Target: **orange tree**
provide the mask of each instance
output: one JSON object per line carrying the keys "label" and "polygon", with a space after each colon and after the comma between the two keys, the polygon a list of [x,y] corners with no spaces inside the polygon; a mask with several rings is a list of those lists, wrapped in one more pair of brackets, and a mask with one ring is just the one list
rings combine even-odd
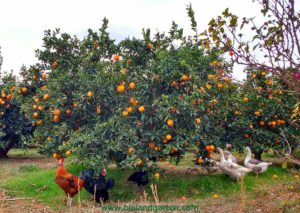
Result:
{"label": "orange tree", "polygon": [[[229,57],[232,64],[241,64],[245,66],[245,71],[249,74],[245,84],[240,87],[236,94],[239,99],[234,98],[238,116],[234,116],[227,120],[228,124],[232,128],[227,128],[228,134],[227,138],[233,141],[237,139],[237,145],[242,144],[241,141],[251,141],[253,147],[257,152],[256,158],[260,158],[261,152],[269,148],[278,148],[280,152],[286,150],[288,154],[297,145],[299,125],[299,82],[299,65],[298,60],[300,51],[298,39],[299,35],[299,15],[295,10],[294,1],[274,0],[276,1],[264,1],[256,0],[262,7],[261,11],[265,21],[260,25],[252,18],[245,17],[241,20],[227,9],[221,15],[211,20],[209,24],[208,30],[202,33],[201,45],[209,52],[211,48],[216,48],[222,53]],[[246,40],[249,35],[249,31],[254,33],[252,40]],[[225,119],[230,115],[229,110],[226,114]],[[254,80],[250,76],[258,76]],[[244,140],[238,136],[244,135]],[[248,31],[244,30],[249,27]],[[280,120],[279,124],[275,123]]]}
{"label": "orange tree", "polygon": [[[224,75],[231,69],[222,63],[217,51],[212,51],[208,55],[199,47],[197,35],[192,37],[184,37],[183,32],[174,22],[168,35],[160,33],[155,34],[151,39],[149,29],[143,32],[143,39],[126,39],[116,45],[107,32],[107,20],[105,19],[99,33],[88,30],[88,34],[84,39],[80,40],[65,33],[61,34],[58,30],[45,32],[44,43],[44,49],[36,52],[41,63],[30,68],[26,73],[25,77],[32,78],[38,72],[34,94],[24,107],[36,126],[35,136],[41,138],[42,146],[41,151],[48,154],[55,153],[55,157],[65,156],[75,151],[80,162],[94,166],[106,164],[114,160],[121,166],[147,166],[147,162],[168,159],[179,162],[188,147],[199,147],[196,163],[200,164],[207,161],[214,150],[212,143],[218,142],[212,131],[214,123],[209,123],[209,117],[205,115],[219,103],[212,95],[217,95],[221,102],[220,86],[229,87],[226,82],[230,79]],[[218,66],[216,75],[219,82],[213,83],[212,91],[216,92],[211,95],[205,91],[210,86],[207,82],[208,76]],[[193,29],[197,26],[191,15]],[[46,73],[46,79],[41,79],[40,75]],[[34,81],[25,81],[32,86]]]}
{"label": "orange tree", "polygon": [[0,89],[1,93],[0,102],[0,134],[1,132],[0,141],[1,139],[0,148],[0,158],[6,158],[9,150],[14,147],[24,145],[29,141],[25,138],[33,132],[33,128],[30,122],[20,110],[20,104],[15,97],[16,84],[16,78],[11,74],[4,74],[1,78],[1,82]]}

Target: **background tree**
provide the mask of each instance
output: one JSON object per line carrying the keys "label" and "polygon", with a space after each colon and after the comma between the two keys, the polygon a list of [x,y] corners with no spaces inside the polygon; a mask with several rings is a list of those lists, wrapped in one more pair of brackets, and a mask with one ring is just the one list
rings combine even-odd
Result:
{"label": "background tree", "polygon": [[0,110],[0,158],[6,158],[9,150],[14,147],[18,145],[26,145],[26,140],[25,136],[32,134],[33,128],[30,122],[24,115],[21,111],[19,104],[16,100],[14,96],[15,96],[16,84],[16,77],[11,74],[4,74],[1,78],[1,82],[0,89],[1,87]]}

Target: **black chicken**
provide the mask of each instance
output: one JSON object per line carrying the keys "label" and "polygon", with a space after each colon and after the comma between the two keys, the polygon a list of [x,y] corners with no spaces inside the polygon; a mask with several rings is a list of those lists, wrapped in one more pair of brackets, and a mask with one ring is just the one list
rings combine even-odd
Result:
{"label": "black chicken", "polygon": [[127,181],[129,182],[133,182],[137,184],[138,186],[138,187],[147,185],[149,182],[148,175],[146,171],[135,171],[137,172],[133,172],[128,178]]}
{"label": "black chicken", "polygon": [[114,179],[110,179],[106,180],[106,177],[107,173],[106,169],[102,169],[101,173],[100,173],[98,178],[93,178],[94,172],[94,170],[92,169],[87,169],[89,170],[82,171],[80,175],[80,179],[81,177],[84,181],[84,188],[89,192],[94,195],[95,199],[96,202],[99,203],[101,199],[103,202],[109,199],[109,195],[108,190],[113,188],[115,183]]}

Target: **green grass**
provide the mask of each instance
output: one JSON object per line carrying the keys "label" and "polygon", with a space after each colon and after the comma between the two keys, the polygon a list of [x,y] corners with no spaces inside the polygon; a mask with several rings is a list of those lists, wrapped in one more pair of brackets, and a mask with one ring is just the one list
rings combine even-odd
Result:
{"label": "green grass", "polygon": [[[0,180],[0,187],[9,190],[13,196],[24,197],[32,197],[54,209],[66,208],[64,201],[66,197],[63,191],[57,185],[54,180],[56,166],[46,169],[41,167],[40,161],[49,161],[46,159],[42,159],[34,162],[40,162],[36,164],[33,162],[26,164],[14,164],[8,160],[0,161],[0,170],[4,172],[4,176]],[[210,197],[215,193],[226,197],[240,192],[240,183],[239,183],[225,175],[200,175],[194,176],[183,174],[169,174],[163,176],[157,184],[158,188],[158,195],[161,202],[174,202],[181,196],[185,196],[193,201]],[[112,177],[116,180],[116,184],[110,194],[112,202],[127,202],[135,200],[139,200],[142,194],[136,185],[128,183],[126,181],[131,171],[127,170],[123,171],[117,168],[108,169],[108,176]],[[247,191],[251,191],[264,185],[272,186],[279,182],[283,182],[288,183],[293,180],[289,170],[279,167],[271,166],[266,172],[257,177],[251,173],[246,176],[244,180],[244,184]],[[66,165],[67,170],[77,176],[80,171],[86,169],[78,165],[71,165],[67,160]],[[81,200],[86,203],[91,203],[91,195],[83,189],[80,193]],[[187,159],[184,159],[180,166],[190,166],[189,159],[192,155],[187,155]],[[145,189],[150,198],[152,198],[151,188],[148,184]],[[24,153],[29,156],[32,154],[37,157],[37,154],[30,150]],[[14,156],[18,156],[19,150],[13,150]],[[276,180],[271,177],[276,174],[278,177]],[[74,200],[76,205],[78,195]]]}
{"label": "green grass", "polygon": [[[215,193],[226,196],[239,192],[241,186],[237,182],[224,175],[207,176],[201,175],[196,176],[178,175],[169,175],[161,178],[161,179],[158,183],[158,194],[161,201],[171,201],[183,195],[191,199],[196,199],[209,197],[213,193]],[[21,196],[34,197],[38,200],[50,206],[55,209],[61,208],[64,205],[63,200],[65,196],[63,192],[56,184],[54,180],[55,170],[41,170],[31,165],[21,167],[19,176],[11,177],[0,182],[0,187],[13,191],[13,196]],[[111,201],[121,201],[125,202],[140,198],[141,194],[137,188],[137,186],[126,182],[126,180],[131,171],[123,171],[119,169],[108,169],[109,177],[114,177],[117,183],[111,193]],[[279,180],[283,180],[287,181],[291,178],[288,171],[277,167],[270,167],[268,171],[257,178],[253,175],[247,175],[244,181],[247,190],[251,190],[256,187],[261,183],[268,184],[275,184]],[[74,165],[66,165],[67,169],[74,175],[78,175],[80,171],[84,169],[83,167]],[[82,200],[89,200],[90,196],[85,190],[81,190],[80,196]],[[275,173],[278,177],[278,180],[273,180],[271,176]],[[151,194],[150,186],[146,186],[146,190],[150,196]]]}
{"label": "green grass", "polygon": [[32,158],[39,158],[44,157],[36,151],[38,150],[36,149],[29,149],[13,148],[15,149],[12,149],[8,152],[8,156],[11,157],[18,157],[27,158],[25,157]]}

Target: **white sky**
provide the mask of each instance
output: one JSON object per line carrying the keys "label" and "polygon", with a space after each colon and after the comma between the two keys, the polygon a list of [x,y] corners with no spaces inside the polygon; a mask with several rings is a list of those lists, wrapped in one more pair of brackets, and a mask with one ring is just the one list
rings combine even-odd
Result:
{"label": "white sky", "polygon": [[[189,32],[190,24],[186,11],[186,5],[192,3],[198,25],[199,32],[202,32],[206,27],[210,19],[220,14],[225,8],[229,7],[231,11],[241,17],[252,17],[260,14],[260,8],[250,0],[84,0],[0,0],[0,43],[2,55],[4,59],[2,67],[2,71],[14,69],[14,73],[18,73],[22,64],[29,66],[37,61],[34,55],[34,50],[41,47],[44,30],[50,29],[59,28],[64,32],[81,37],[86,35],[88,27],[96,30],[101,27],[102,19],[106,16],[109,20],[109,30],[112,38],[119,40],[126,37],[140,37],[142,28],[151,28],[153,33],[157,30],[168,32],[171,26],[172,21],[175,21],[180,27],[184,28],[186,33]],[[243,75],[241,70],[235,69],[235,76],[240,79]]]}

